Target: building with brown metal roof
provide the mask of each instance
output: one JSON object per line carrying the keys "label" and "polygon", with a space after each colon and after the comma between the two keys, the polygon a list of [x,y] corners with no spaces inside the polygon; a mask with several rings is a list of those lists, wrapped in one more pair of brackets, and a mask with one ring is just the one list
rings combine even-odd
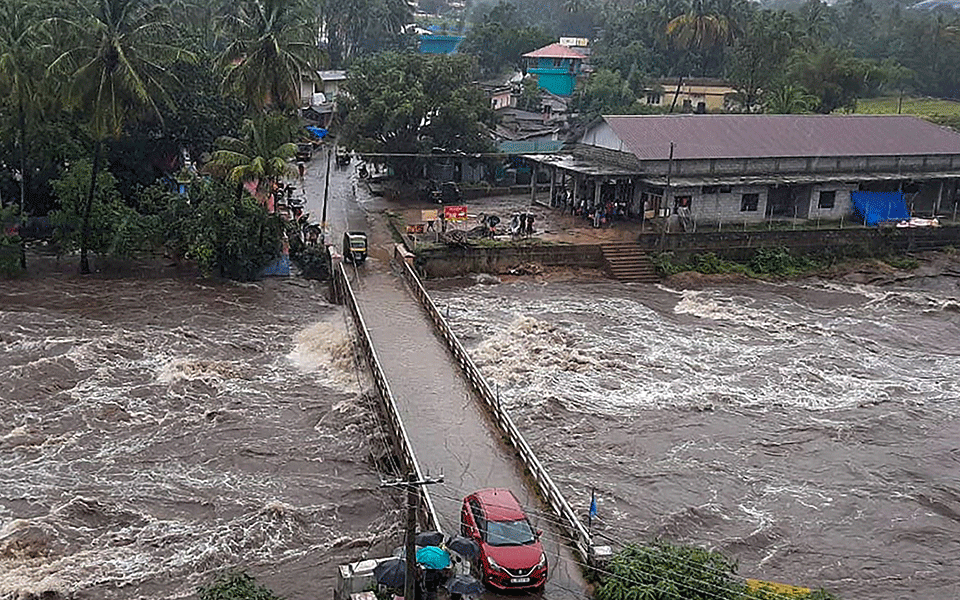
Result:
{"label": "building with brown metal roof", "polygon": [[960,134],[912,116],[890,115],[781,115],[719,114],[715,115],[662,115],[604,116],[588,127],[570,151],[549,155],[531,155],[526,158],[549,172],[555,197],[571,197],[574,205],[586,209],[615,202],[626,206],[629,214],[650,219],[681,213],[691,225],[758,222],[766,220],[837,220],[854,215],[851,193],[901,191],[913,213],[925,216],[953,210],[960,199]]}

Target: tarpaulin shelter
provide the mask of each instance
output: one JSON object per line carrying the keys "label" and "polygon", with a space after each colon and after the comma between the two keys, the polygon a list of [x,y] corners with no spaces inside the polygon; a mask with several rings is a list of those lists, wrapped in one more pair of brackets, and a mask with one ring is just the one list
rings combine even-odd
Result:
{"label": "tarpaulin shelter", "polygon": [[877,192],[860,191],[851,193],[851,199],[856,209],[863,218],[866,225],[871,226],[884,222],[910,220],[910,214],[902,191],[886,192]]}
{"label": "tarpaulin shelter", "polygon": [[319,138],[322,139],[328,134],[328,130],[326,129],[314,126],[306,126],[306,129],[312,133]]}

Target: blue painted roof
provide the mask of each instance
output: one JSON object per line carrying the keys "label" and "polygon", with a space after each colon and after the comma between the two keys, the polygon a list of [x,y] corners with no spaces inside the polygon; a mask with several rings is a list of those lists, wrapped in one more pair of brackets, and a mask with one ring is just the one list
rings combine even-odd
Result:
{"label": "blue painted roof", "polygon": [[498,148],[501,153],[511,154],[557,152],[562,149],[564,142],[556,140],[520,140],[518,141],[505,141],[500,143]]}

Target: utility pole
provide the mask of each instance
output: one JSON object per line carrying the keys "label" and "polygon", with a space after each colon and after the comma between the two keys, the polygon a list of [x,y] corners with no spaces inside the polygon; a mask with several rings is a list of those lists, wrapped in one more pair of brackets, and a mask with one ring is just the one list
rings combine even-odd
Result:
{"label": "utility pole", "polygon": [[[662,197],[662,201],[668,212],[671,210],[670,204],[671,190],[671,179],[673,167],[674,151],[674,142],[670,141],[668,168],[666,178],[666,185]],[[669,218],[669,216],[662,216],[662,226],[660,246],[661,253],[665,248],[666,235]],[[659,212],[663,215],[663,207],[658,207]]]}
{"label": "utility pole", "polygon": [[321,221],[321,230],[323,238],[326,239],[327,227],[327,206],[329,187],[330,165],[331,160],[332,148],[328,147],[327,149],[325,182]]}
{"label": "utility pole", "polygon": [[404,600],[415,600],[416,564],[415,547],[416,523],[417,510],[419,506],[420,494],[420,488],[424,485],[442,483],[444,480],[442,475],[438,478],[427,478],[418,480],[415,472],[410,472],[406,480],[398,480],[390,482],[382,482],[380,487],[390,487],[407,486],[407,512],[406,519],[405,560],[406,570],[404,586]]}

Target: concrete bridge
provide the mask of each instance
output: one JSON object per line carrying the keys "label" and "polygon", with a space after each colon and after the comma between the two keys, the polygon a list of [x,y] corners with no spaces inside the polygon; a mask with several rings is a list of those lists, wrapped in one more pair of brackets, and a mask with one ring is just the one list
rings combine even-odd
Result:
{"label": "concrete bridge", "polygon": [[420,519],[421,530],[437,529],[449,534],[459,533],[459,514],[463,497],[482,487],[504,487],[513,490],[536,528],[544,531],[541,540],[548,558],[549,574],[543,597],[552,600],[578,600],[588,597],[588,587],[582,573],[585,567],[608,550],[604,547],[595,548],[588,533],[499,402],[496,391],[490,389],[398,248],[394,267],[398,274],[374,268],[347,269],[337,264],[334,278],[335,297],[348,308],[355,326],[356,341],[367,360],[382,402],[383,418],[389,424],[396,446],[396,454],[404,459],[407,470],[421,478],[442,473],[445,482],[423,488]]}

